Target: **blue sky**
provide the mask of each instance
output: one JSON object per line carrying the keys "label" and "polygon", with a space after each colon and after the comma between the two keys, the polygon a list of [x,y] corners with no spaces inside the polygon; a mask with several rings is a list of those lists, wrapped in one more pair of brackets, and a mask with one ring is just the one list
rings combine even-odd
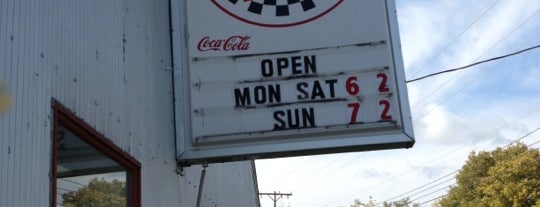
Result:
{"label": "blue sky", "polygon": [[[278,206],[336,207],[351,204],[354,199],[368,200],[370,196],[377,201],[383,201],[407,192],[457,170],[462,166],[471,151],[488,150],[504,146],[510,142],[540,127],[540,48],[511,57],[473,67],[469,69],[429,78],[408,84],[409,96],[417,144],[411,149],[404,149],[262,160],[256,162],[260,192],[292,192],[293,196],[278,202]],[[439,71],[467,65],[474,62],[510,53],[540,44],[540,0],[480,0],[476,1],[458,0],[438,0],[434,1],[412,0],[397,0],[398,18],[406,76],[408,80]],[[439,182],[446,181],[427,190],[405,194],[419,203],[428,201],[445,193],[448,185],[454,183],[452,174]],[[540,144],[532,144],[540,140],[540,131],[521,140],[537,149]],[[273,206],[269,198],[261,197],[262,207]]]}

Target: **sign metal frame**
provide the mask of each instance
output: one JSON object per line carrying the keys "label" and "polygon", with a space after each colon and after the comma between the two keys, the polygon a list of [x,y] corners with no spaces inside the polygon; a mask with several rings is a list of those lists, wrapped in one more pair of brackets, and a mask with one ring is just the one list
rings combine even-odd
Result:
{"label": "sign metal frame", "polygon": [[[366,41],[355,44],[322,46],[292,50],[271,50],[260,53],[241,50],[241,45],[236,46],[237,51],[208,56],[195,54],[193,41],[194,35],[190,34],[188,22],[187,1],[178,0],[171,3],[174,73],[175,121],[177,160],[180,165],[187,166],[194,164],[223,162],[320,154],[405,148],[411,148],[415,143],[413,132],[401,53],[397,19],[394,0],[384,0],[388,36],[374,41]],[[389,53],[391,61],[380,67],[367,67],[362,70],[382,71],[389,70],[391,90],[389,101],[393,104],[393,115],[398,118],[394,120],[356,123],[348,123],[337,125],[329,125],[322,127],[290,128],[286,130],[278,130],[274,129],[255,131],[238,131],[234,128],[230,134],[225,128],[223,133],[213,132],[214,129],[202,129],[194,120],[200,122],[201,112],[194,105],[198,105],[197,99],[207,99],[193,96],[194,87],[198,87],[197,80],[193,80],[194,68],[201,69],[200,63],[211,62],[240,64],[244,61],[260,61],[266,58],[297,55],[302,57],[317,56],[334,50],[345,51],[349,48],[354,52],[363,47],[376,48],[380,45]],[[243,108],[260,108],[267,110],[274,110],[274,118],[276,114],[275,110],[268,108],[287,104],[296,105],[310,103],[309,102],[266,104],[260,104]],[[296,76],[292,75],[283,78],[282,83],[291,83],[291,79],[305,80],[311,78],[322,79],[304,74]],[[335,77],[343,76],[343,71],[329,76],[340,82],[346,82]],[[281,79],[273,77],[260,80],[275,83]],[[225,110],[228,113],[239,109],[237,93],[237,107]],[[347,102],[338,97],[335,101]],[[260,27],[265,25],[252,25],[252,27]],[[294,27],[299,25],[286,25],[286,27]],[[317,20],[306,24],[316,24]],[[207,42],[206,47],[211,46],[211,42]],[[202,44],[199,41],[199,52]],[[217,0],[207,0],[213,3]],[[278,125],[280,119],[275,119]],[[231,91],[230,87],[225,89]],[[347,0],[337,0],[341,2]]]}

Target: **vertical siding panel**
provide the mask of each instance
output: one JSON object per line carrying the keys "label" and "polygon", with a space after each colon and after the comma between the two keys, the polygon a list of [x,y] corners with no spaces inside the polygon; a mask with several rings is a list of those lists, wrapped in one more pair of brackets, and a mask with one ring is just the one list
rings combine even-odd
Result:
{"label": "vertical siding panel", "polygon": [[27,108],[30,103],[24,102],[29,91],[27,85],[27,77],[29,72],[27,68],[25,68],[25,64],[27,56],[25,53],[27,49],[26,45],[27,41],[26,35],[23,27],[28,24],[27,23],[28,18],[21,18],[25,11],[24,5],[18,4],[17,12],[15,17],[18,21],[16,25],[17,31],[17,37],[19,38],[16,55],[18,56],[15,67],[17,70],[17,90],[21,92],[17,92],[17,126],[20,130],[14,143],[15,155],[13,160],[14,170],[17,174],[16,179],[17,184],[14,185],[14,192],[18,202],[22,204],[24,202],[22,198],[22,188],[21,184],[24,184],[23,178],[24,172],[23,165],[16,161],[19,160],[26,160],[24,157],[23,140],[28,139],[28,132],[26,129],[26,110],[23,108]]}
{"label": "vertical siding panel", "polygon": [[[7,49],[11,44],[7,32],[7,13],[8,13],[7,9],[9,1],[0,1],[0,28],[5,28],[0,31],[0,42],[4,42],[4,46],[0,48],[0,80],[9,92],[9,87],[6,79],[8,74],[7,63]],[[4,137],[8,137],[9,129],[9,121],[0,121],[0,164],[6,164],[9,156],[7,148],[8,144],[8,140]],[[8,204],[7,189],[0,187],[0,206],[7,206]],[[6,186],[8,182],[8,177],[7,172],[3,171],[0,175],[0,186]],[[7,120],[7,112],[3,112],[5,113],[0,113],[0,120]]]}
{"label": "vertical siding panel", "polygon": [[[31,164],[33,163],[26,156],[25,144],[30,143],[30,139],[31,139],[28,128],[29,123],[28,110],[24,110],[24,108],[30,108],[33,102],[27,100],[31,99],[33,91],[30,90],[29,79],[31,71],[27,64],[30,57],[28,44],[29,36],[26,25],[28,25],[31,18],[22,18],[22,15],[28,13],[28,7],[23,6],[21,5],[17,19],[22,20],[18,26],[19,28],[19,35],[21,39],[20,51],[18,61],[18,72],[20,72],[19,84],[22,94],[18,104],[20,109],[19,115],[20,119],[20,124],[23,131],[17,140],[18,156],[14,158],[17,160],[25,160]],[[17,176],[18,180],[16,195],[18,196],[19,203],[26,206],[23,190],[28,179],[27,174],[28,169],[24,169],[29,166],[15,161],[16,168],[19,175]],[[24,0],[23,0],[27,5],[32,3]]]}
{"label": "vertical siding panel", "polygon": [[[38,48],[36,43],[37,35],[33,28],[27,26],[28,40],[28,57],[27,65],[30,72],[28,85],[32,86],[30,89],[31,98],[25,101],[31,103],[36,112],[33,112],[29,110],[25,110],[28,115],[27,127],[29,132],[29,140],[25,142],[26,146],[24,151],[25,153],[25,160],[29,160],[32,164],[24,168],[26,181],[26,185],[24,189],[32,189],[35,179],[40,178],[35,173],[34,167],[35,169],[38,164],[39,158],[34,150],[34,146],[37,144],[39,139],[45,137],[45,134],[39,135],[37,127],[38,121],[45,113],[39,105],[43,103],[39,97],[39,96],[43,91],[43,87],[37,87],[42,85],[40,81],[39,71],[39,62],[48,57],[48,54]],[[35,7],[38,1],[30,1],[27,10],[27,15],[30,16],[29,21],[27,25],[37,25],[37,19]],[[23,194],[21,198],[25,201],[23,206],[28,206],[32,205],[32,201]]]}
{"label": "vertical siding panel", "polygon": [[[49,142],[51,133],[50,130],[47,117],[50,115],[48,83],[47,74],[48,69],[45,64],[52,54],[45,50],[40,45],[43,32],[32,32],[32,46],[37,51],[44,53],[44,58],[41,58],[37,61],[33,61],[32,67],[36,71],[34,75],[35,81],[34,86],[36,90],[34,106],[38,113],[34,113],[32,120],[34,123],[32,124],[33,132],[32,148],[28,152],[34,163],[30,172],[29,188],[35,188],[35,197],[26,205],[29,206],[36,205],[32,202],[37,202],[48,201],[48,189],[44,187],[49,185],[48,180],[48,175],[50,163],[50,152],[51,150]],[[42,11],[42,1],[32,1],[33,8],[31,13],[33,14],[32,25],[40,30],[44,29],[36,25],[43,25],[42,22],[46,17],[44,11]]]}
{"label": "vertical siding panel", "polygon": [[[47,54],[46,58],[42,59],[37,67],[40,71],[40,79],[38,87],[42,87],[38,97],[39,102],[35,104],[37,109],[38,107],[43,115],[36,118],[36,126],[37,130],[36,139],[36,144],[33,156],[39,159],[39,164],[35,164],[33,185],[35,189],[35,202],[48,203],[50,199],[50,180],[49,175],[51,163],[51,137],[52,133],[51,126],[52,119],[51,121],[50,94],[51,75],[54,71],[54,67],[50,64],[54,56],[51,50],[43,45],[50,40],[50,28],[42,26],[38,28],[41,32],[35,34],[36,36],[36,46],[41,51]],[[36,1],[36,17],[37,21],[36,25],[51,25],[49,9],[46,5],[46,1],[42,0],[40,1]],[[32,203],[29,206],[36,204]]]}
{"label": "vertical siding panel", "polygon": [[[21,13],[20,8],[18,4],[14,4],[13,9],[14,13],[13,14],[12,34],[14,37],[14,44],[11,51],[12,55],[14,56],[12,60],[10,69],[13,71],[12,90],[14,94],[12,98],[14,102],[12,110],[14,110],[16,115],[13,124],[14,124],[13,128],[15,128],[15,137],[20,139],[22,130],[20,122],[20,116],[17,115],[21,112],[21,108],[20,104],[21,94],[19,91],[22,91],[20,84],[21,80],[18,59],[19,61],[20,43],[21,39],[19,27],[20,23],[17,15]],[[8,145],[11,149],[10,160],[9,159],[8,169],[15,182],[12,181],[10,186],[12,190],[9,191],[8,196],[11,196],[15,198],[14,201],[19,204],[20,202],[18,195],[18,187],[14,184],[19,182],[20,177],[15,174],[17,167],[15,164],[15,161],[18,155],[17,140],[19,139],[15,139]]]}
{"label": "vertical siding panel", "polygon": [[[0,30],[0,41],[5,43],[4,47],[0,47],[0,79],[8,90],[9,91],[11,87],[9,81],[8,83],[7,77],[11,77],[10,74],[10,69],[8,69],[9,62],[8,51],[12,44],[8,34],[9,28],[8,22],[10,22],[9,13],[10,1],[0,1],[0,28],[4,28]],[[9,146],[9,139],[2,138],[0,141],[0,161],[2,165],[8,167],[9,156],[10,157],[8,148]],[[10,205],[9,200],[7,188],[0,187],[0,206],[6,206]],[[3,137],[7,137],[11,134],[10,126],[10,122],[6,121],[2,121],[0,124],[1,129],[0,133]],[[8,186],[9,182],[9,171],[5,170],[0,175],[0,186]],[[0,115],[0,120],[10,120],[11,117],[9,111]]]}
{"label": "vertical siding panel", "polygon": [[[13,136],[15,132],[15,126],[14,122],[15,118],[13,106],[14,97],[15,93],[15,84],[14,70],[12,70],[13,64],[13,55],[12,55],[14,44],[13,37],[13,23],[14,19],[12,15],[14,14],[14,1],[8,1],[7,7],[7,11],[5,17],[7,20],[5,30],[8,36],[10,41],[5,53],[6,60],[5,64],[8,71],[8,75],[9,79],[6,79],[5,85],[6,84],[11,93],[11,108],[5,116],[11,121],[8,124],[7,130],[9,135]],[[13,185],[11,179],[13,179],[13,171],[11,170],[12,164],[12,149],[11,151],[13,139],[9,139],[4,143],[6,143],[5,148],[7,156],[6,156],[5,160],[7,168],[6,178],[6,182],[7,180],[5,194],[8,198],[12,198],[13,194],[9,189],[11,189]],[[12,200],[12,204],[16,201]],[[10,203],[7,204],[10,205]]]}
{"label": "vertical siding panel", "polygon": [[[0,30],[0,42],[4,42],[4,46],[0,47],[0,80],[9,91],[9,86],[7,80],[8,75],[7,62],[8,61],[7,54],[7,49],[11,44],[8,33],[8,11],[9,1],[0,1],[0,28],[4,28]],[[9,122],[5,121],[0,121],[0,164],[4,165],[8,163],[9,154],[7,149],[8,147],[8,140],[4,137],[8,137],[9,131]],[[7,195],[7,188],[0,187],[0,206],[7,206],[10,204]],[[6,186],[8,183],[8,173],[4,171],[1,172],[4,172],[0,174],[0,186]],[[0,120],[7,120],[7,112],[3,112],[5,113],[0,113]]]}

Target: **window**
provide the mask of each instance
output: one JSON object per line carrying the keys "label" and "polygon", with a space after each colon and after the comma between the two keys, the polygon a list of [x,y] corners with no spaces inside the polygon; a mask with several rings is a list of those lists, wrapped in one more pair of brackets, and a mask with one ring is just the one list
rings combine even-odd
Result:
{"label": "window", "polygon": [[52,184],[51,207],[57,207],[140,207],[140,164],[134,159],[76,116],[66,108],[57,102],[53,102],[54,124],[52,140]]}

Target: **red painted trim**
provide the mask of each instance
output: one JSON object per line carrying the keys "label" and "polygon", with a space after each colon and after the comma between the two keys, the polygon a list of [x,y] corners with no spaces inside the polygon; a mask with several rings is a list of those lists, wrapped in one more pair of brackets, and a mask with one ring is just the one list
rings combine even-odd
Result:
{"label": "red painted trim", "polygon": [[246,19],[239,16],[229,11],[214,0],[210,1],[215,4],[219,9],[231,16],[237,19],[250,24],[263,27],[277,28],[282,27],[288,27],[295,26],[307,23],[319,18],[325,15],[334,9],[344,1],[345,0],[340,0],[334,5],[325,11],[318,15],[308,19],[302,21],[285,24],[271,24],[261,23]]}
{"label": "red painted trim", "polygon": [[141,180],[140,175],[141,165],[137,160],[117,146],[111,141],[105,138],[103,135],[79,118],[67,108],[63,106],[57,101],[53,101],[54,120],[53,135],[52,137],[53,141],[53,149],[52,174],[52,199],[51,206],[56,207],[56,181],[57,173],[56,169],[57,161],[56,149],[57,145],[56,137],[56,133],[58,125],[61,124],[79,136],[83,140],[94,147],[105,155],[112,159],[124,167],[128,172],[127,178],[131,182],[129,182],[131,189],[130,202],[132,207],[141,207]]}
{"label": "red painted trim", "polygon": [[57,110],[54,103],[53,104],[53,128],[51,138],[51,145],[52,150],[51,161],[51,169],[50,167],[51,172],[50,183],[51,183],[50,196],[50,202],[52,207],[56,207],[56,197],[57,181],[56,183],[57,171],[56,167],[57,165],[57,136],[56,138],[58,122]]}

